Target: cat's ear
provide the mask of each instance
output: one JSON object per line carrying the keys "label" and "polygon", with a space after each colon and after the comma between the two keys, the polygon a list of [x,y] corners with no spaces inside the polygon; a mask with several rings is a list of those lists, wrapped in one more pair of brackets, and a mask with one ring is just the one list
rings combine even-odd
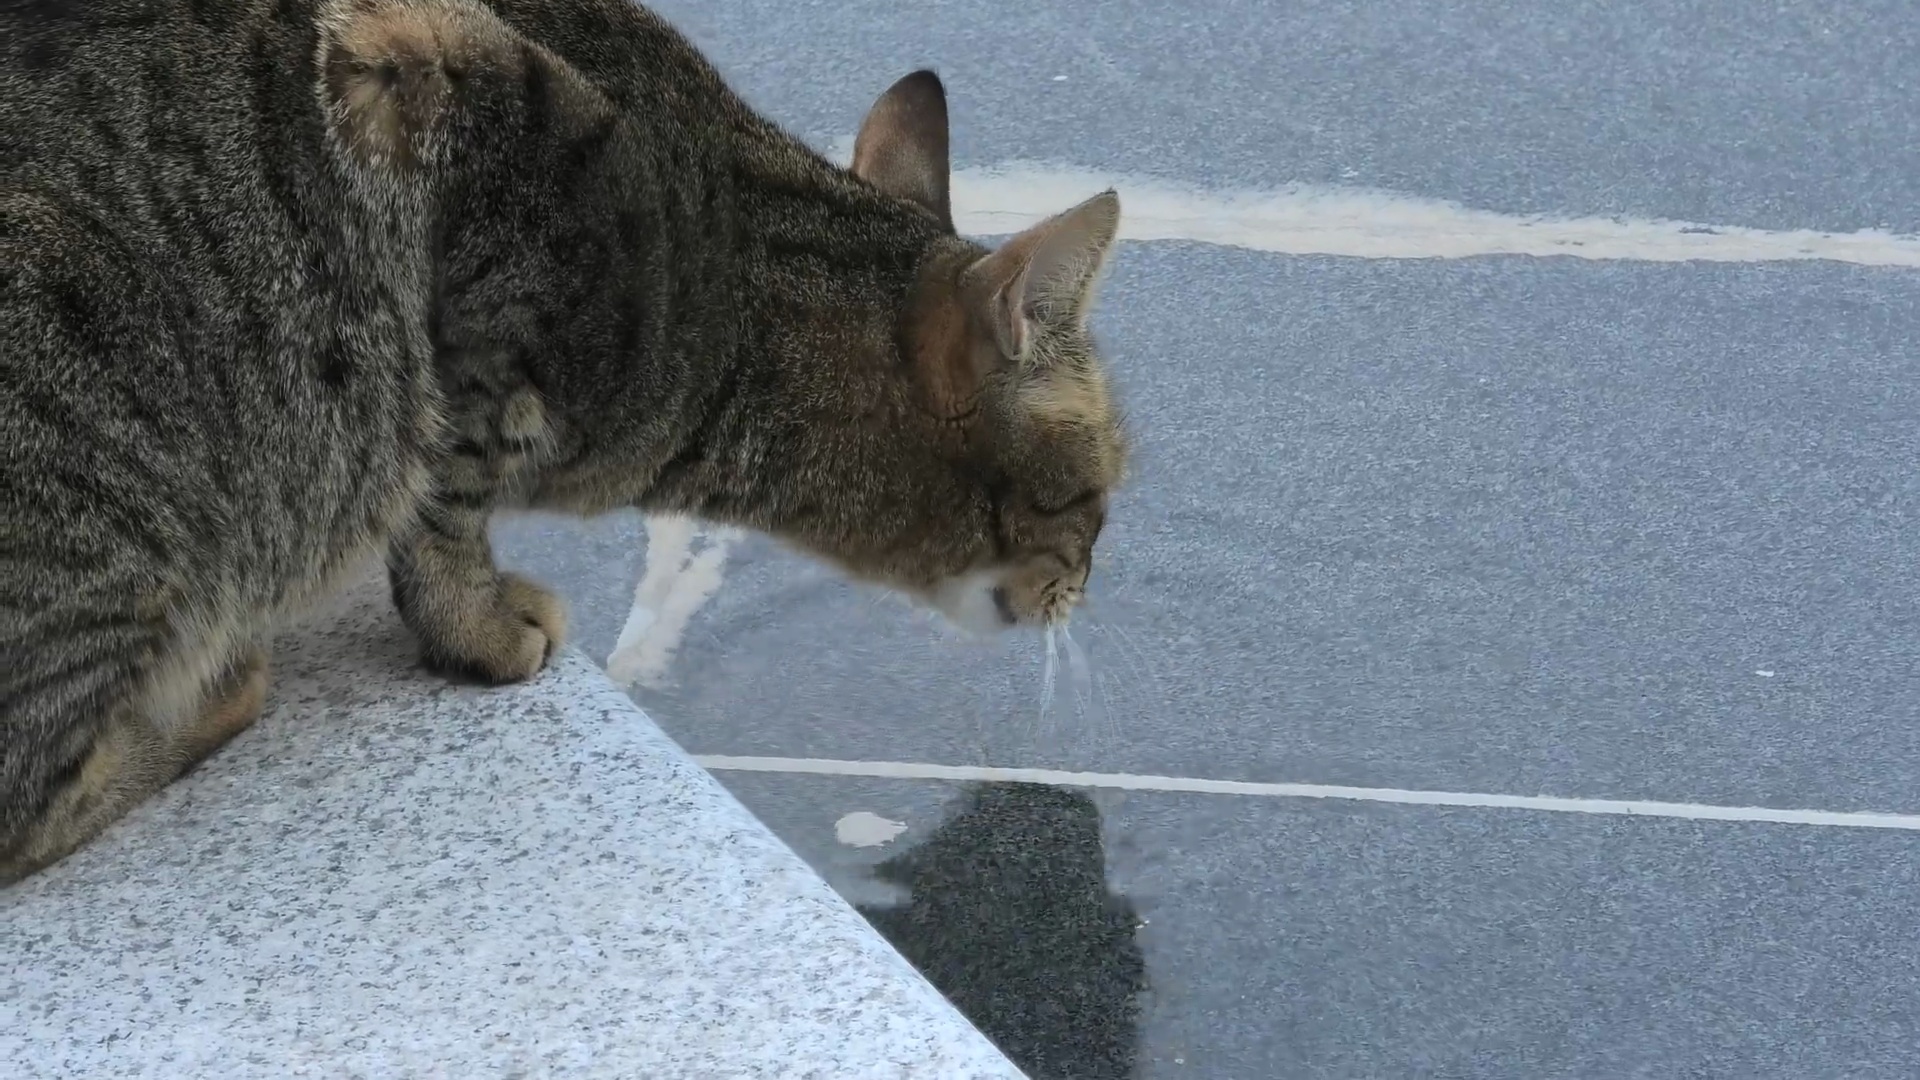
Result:
{"label": "cat's ear", "polygon": [[916,203],[934,214],[950,231],[952,226],[949,196],[949,138],[947,106],[942,82],[932,71],[920,70],[901,78],[876,100],[863,122],[855,142],[850,171],[886,193]]}
{"label": "cat's ear", "polygon": [[969,269],[961,282],[967,305],[990,331],[1003,356],[1016,361],[1025,360],[1032,341],[1035,320],[1081,327],[1089,315],[1096,283],[1117,238],[1120,209],[1118,195],[1110,189],[1015,236]]}

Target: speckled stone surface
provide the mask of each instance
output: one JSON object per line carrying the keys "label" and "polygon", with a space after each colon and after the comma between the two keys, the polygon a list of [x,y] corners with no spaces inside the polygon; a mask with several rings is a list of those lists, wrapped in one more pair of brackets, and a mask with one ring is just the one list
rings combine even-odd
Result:
{"label": "speckled stone surface", "polygon": [[1016,1070],[836,894],[656,728],[584,658],[569,653],[532,685],[493,691],[450,685],[416,670],[409,643],[377,588],[363,587],[277,643],[275,706],[254,730],[78,855],[0,896],[0,1074],[9,1077],[195,1077],[1019,1077]]}

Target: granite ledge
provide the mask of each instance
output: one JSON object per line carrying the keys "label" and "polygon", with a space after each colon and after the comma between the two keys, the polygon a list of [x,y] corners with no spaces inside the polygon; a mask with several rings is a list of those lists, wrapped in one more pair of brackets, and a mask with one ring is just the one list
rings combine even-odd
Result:
{"label": "granite ledge", "polygon": [[666,737],[589,660],[569,652],[532,684],[495,691],[452,685],[422,673],[381,589],[369,583],[276,642],[274,704],[256,728],[70,860],[0,895],[0,1072],[10,1077],[541,1077],[1018,1078],[1021,1074],[811,870]]}

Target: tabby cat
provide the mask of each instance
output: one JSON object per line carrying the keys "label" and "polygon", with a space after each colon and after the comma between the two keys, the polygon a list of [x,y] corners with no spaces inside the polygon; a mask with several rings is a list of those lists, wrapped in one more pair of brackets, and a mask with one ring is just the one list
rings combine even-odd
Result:
{"label": "tabby cat", "polygon": [[950,216],[945,91],[929,71],[906,76],[882,95],[860,128],[851,169],[836,167],[749,109],[692,46],[656,16],[623,0],[6,0],[0,15],[0,883],[15,881],[64,856],[250,724],[263,710],[272,625],[384,550],[395,604],[431,668],[496,684],[535,676],[563,637],[563,607],[544,587],[494,568],[486,524],[497,506],[680,513],[761,530],[980,629],[1060,621],[1079,599],[1124,455],[1122,428],[1086,327],[1090,294],[1117,234],[1118,199],[1105,192],[988,250],[957,236]]}

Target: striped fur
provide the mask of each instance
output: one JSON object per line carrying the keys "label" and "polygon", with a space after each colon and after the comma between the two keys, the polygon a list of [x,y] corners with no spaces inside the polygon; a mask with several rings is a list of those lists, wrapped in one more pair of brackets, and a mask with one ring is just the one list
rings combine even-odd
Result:
{"label": "striped fur", "polygon": [[15,0],[0,12],[0,882],[56,861],[252,722],[267,698],[268,645],[275,622],[384,552],[395,602],[432,668],[495,683],[534,677],[566,633],[563,607],[545,588],[495,568],[486,529],[494,508],[521,504],[590,513],[624,506],[688,513],[763,530],[871,579],[996,625],[1062,619],[1079,595],[1124,452],[1118,416],[1086,328],[1086,307],[1118,222],[1108,193],[990,252],[953,234],[947,209],[945,92],[924,72],[896,83],[869,117],[854,171],[836,168],[748,108],[678,33],[623,0]]}

